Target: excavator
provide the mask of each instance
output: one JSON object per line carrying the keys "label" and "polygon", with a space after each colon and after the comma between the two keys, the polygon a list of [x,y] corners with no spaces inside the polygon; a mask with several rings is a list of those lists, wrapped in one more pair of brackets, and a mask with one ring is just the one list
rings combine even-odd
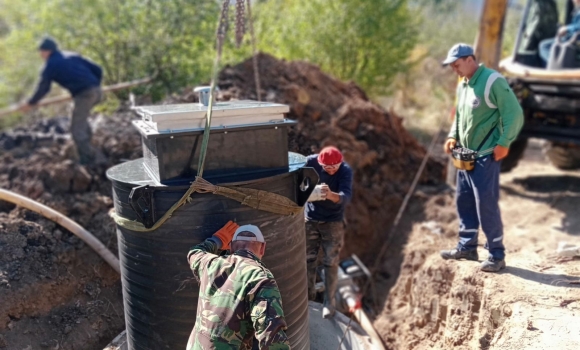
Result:
{"label": "excavator", "polygon": [[574,14],[574,0],[527,0],[512,52],[510,56],[500,60],[505,19],[511,0],[485,0],[475,45],[476,58],[487,66],[500,71],[506,78],[519,100],[524,112],[525,121],[524,126],[517,140],[511,145],[509,155],[502,163],[502,172],[509,171],[515,167],[525,151],[529,138],[547,139],[545,152],[552,164],[561,169],[580,169],[580,32],[574,33],[564,40],[555,39],[547,62],[543,60],[539,44],[548,39],[554,39],[558,32],[559,26],[570,24]]}

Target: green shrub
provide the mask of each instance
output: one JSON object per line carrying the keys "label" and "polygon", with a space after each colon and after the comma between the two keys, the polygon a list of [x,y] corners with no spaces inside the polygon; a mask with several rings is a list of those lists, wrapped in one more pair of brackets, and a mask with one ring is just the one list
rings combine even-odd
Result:
{"label": "green shrub", "polygon": [[258,20],[256,26],[261,50],[282,58],[307,60],[319,65],[324,70],[343,80],[353,80],[374,95],[388,92],[389,85],[396,74],[405,71],[408,67],[407,56],[416,43],[418,22],[413,16],[405,0],[270,0],[259,3],[256,9]]}
{"label": "green shrub", "polygon": [[[104,84],[110,84],[155,75],[155,82],[144,91],[156,100],[180,88],[209,81],[214,54],[215,32],[221,1],[205,0],[166,0],[162,1],[128,0],[0,0],[0,107],[25,99],[31,94],[42,63],[36,51],[39,39],[46,33],[56,38],[62,48],[78,52],[100,64],[105,69]],[[394,76],[408,69],[410,52],[416,43],[422,23],[409,8],[406,0],[258,0],[253,3],[259,49],[282,58],[307,60],[319,65],[324,70],[343,80],[353,80],[375,95],[387,92]],[[249,45],[239,49],[233,49],[233,28],[230,28],[222,64],[234,62],[246,57],[251,53]]]}

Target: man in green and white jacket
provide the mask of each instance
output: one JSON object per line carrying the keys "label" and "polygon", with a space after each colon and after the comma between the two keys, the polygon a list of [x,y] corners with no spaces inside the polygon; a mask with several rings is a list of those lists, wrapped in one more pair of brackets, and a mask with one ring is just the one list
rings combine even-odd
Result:
{"label": "man in green and white jacket", "polygon": [[503,243],[503,226],[499,206],[499,185],[500,161],[508,155],[510,144],[515,140],[523,125],[523,112],[516,97],[505,78],[496,71],[477,64],[472,46],[464,44],[456,44],[451,49],[442,65],[450,65],[453,70],[462,80],[457,87],[457,103],[455,120],[444,146],[445,153],[450,154],[452,149],[458,145],[478,152],[474,169],[470,171],[460,170],[457,175],[456,202],[459,219],[459,243],[455,249],[441,251],[441,256],[445,259],[455,259],[478,260],[477,245],[479,226],[487,237],[486,247],[489,251],[489,258],[480,265],[483,271],[496,272],[505,267],[505,249]]}

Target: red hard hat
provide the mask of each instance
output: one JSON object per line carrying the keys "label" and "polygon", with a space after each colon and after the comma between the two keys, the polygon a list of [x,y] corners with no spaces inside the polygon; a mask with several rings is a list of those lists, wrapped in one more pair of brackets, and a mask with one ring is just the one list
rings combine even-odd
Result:
{"label": "red hard hat", "polygon": [[332,146],[324,147],[320,152],[318,156],[318,161],[321,165],[325,165],[329,166],[336,165],[342,163],[343,159],[343,155],[337,148]]}

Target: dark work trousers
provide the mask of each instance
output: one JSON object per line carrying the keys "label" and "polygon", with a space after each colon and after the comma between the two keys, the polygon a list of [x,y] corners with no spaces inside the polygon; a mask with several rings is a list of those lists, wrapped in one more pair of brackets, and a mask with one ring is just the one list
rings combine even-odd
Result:
{"label": "dark work trousers", "polygon": [[335,306],[335,297],[337,285],[337,277],[340,252],[344,243],[344,226],[343,222],[320,222],[306,221],[306,228],[307,267],[308,289],[309,299],[314,300],[316,296],[315,284],[316,280],[316,270],[318,266],[318,258],[319,250],[322,249],[323,256],[322,261],[325,277],[325,282],[324,303]]}
{"label": "dark work trousers", "polygon": [[80,160],[81,163],[86,164],[94,160],[95,152],[91,144],[92,132],[88,122],[88,117],[92,108],[101,101],[102,95],[102,91],[100,87],[92,87],[81,92],[74,97],[74,107],[72,115],[71,130],[72,137],[76,145]]}
{"label": "dark work trousers", "polygon": [[457,175],[456,202],[459,219],[459,241],[457,249],[461,251],[476,250],[478,243],[478,232],[481,227],[487,239],[486,247],[495,259],[505,259],[505,249],[503,243],[503,226],[499,206],[499,185],[500,163],[494,160],[492,155],[476,159],[474,170],[468,171],[460,170]]}

